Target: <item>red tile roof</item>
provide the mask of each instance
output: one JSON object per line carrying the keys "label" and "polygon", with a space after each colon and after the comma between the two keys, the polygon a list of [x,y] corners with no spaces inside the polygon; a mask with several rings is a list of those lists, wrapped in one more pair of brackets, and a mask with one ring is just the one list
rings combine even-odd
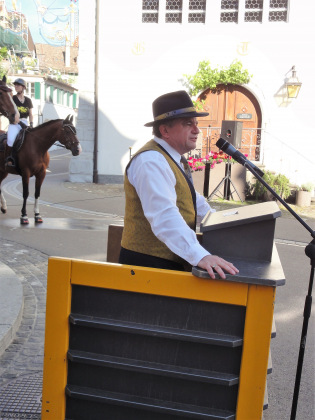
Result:
{"label": "red tile roof", "polygon": [[35,44],[37,58],[39,59],[39,68],[45,70],[51,69],[58,70],[62,73],[67,73],[78,74],[78,67],[77,63],[78,51],[78,47],[69,47],[70,51],[70,67],[66,67],[66,46],[57,47],[46,44]]}

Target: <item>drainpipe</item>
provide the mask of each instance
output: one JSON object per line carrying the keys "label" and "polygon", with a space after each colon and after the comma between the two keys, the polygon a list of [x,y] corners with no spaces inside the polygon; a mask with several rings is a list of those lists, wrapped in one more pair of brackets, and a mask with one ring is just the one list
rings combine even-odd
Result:
{"label": "drainpipe", "polygon": [[95,92],[94,97],[95,101],[94,106],[95,117],[94,136],[94,142],[93,165],[93,183],[98,183],[98,167],[97,163],[98,155],[98,75],[99,59],[98,55],[99,47],[99,0],[96,0],[96,8],[95,12],[96,16],[95,29],[95,87],[94,85]]}

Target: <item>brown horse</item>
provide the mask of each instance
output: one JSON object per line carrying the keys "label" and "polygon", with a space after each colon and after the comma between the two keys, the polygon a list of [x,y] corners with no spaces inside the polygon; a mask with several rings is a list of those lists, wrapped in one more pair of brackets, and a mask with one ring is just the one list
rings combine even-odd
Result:
{"label": "brown horse", "polygon": [[34,205],[35,223],[42,223],[43,221],[39,213],[38,201],[40,194],[41,186],[44,180],[49,162],[49,156],[48,149],[58,140],[66,149],[71,150],[73,156],[79,155],[81,151],[81,146],[76,136],[76,130],[72,123],[74,117],[69,115],[65,120],[59,119],[49,121],[40,125],[33,129],[27,128],[24,141],[18,152],[16,159],[16,168],[8,169],[5,165],[5,152],[0,150],[0,190],[1,212],[6,213],[7,208],[5,199],[1,191],[1,182],[7,177],[8,173],[21,175],[23,188],[23,206],[21,210],[21,224],[27,224],[29,223],[26,211],[26,204],[29,193],[29,181],[30,177],[35,176],[35,201]]}
{"label": "brown horse", "polygon": [[0,79],[0,113],[2,114],[9,119],[10,123],[14,123],[15,119],[15,114],[18,112],[15,103],[14,103],[11,95],[12,89],[8,88],[6,84],[6,76],[3,76],[2,82]]}

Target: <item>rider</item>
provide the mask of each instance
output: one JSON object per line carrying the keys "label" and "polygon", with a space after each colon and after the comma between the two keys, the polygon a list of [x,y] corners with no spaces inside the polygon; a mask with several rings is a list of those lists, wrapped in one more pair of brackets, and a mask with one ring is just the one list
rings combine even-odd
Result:
{"label": "rider", "polygon": [[7,135],[7,143],[6,154],[7,156],[5,164],[10,167],[14,167],[15,163],[12,154],[12,148],[19,131],[27,126],[33,127],[33,113],[32,111],[33,107],[32,100],[28,97],[23,94],[26,89],[26,83],[24,79],[18,78],[13,83],[15,87],[16,95],[13,95],[13,100],[16,105],[19,112],[19,119],[16,118],[16,122],[9,125]]}

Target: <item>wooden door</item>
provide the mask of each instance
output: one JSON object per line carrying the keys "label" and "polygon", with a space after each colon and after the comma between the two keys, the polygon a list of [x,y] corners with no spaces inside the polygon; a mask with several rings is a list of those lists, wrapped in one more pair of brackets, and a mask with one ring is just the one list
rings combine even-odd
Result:
{"label": "wooden door", "polygon": [[215,152],[219,150],[215,145],[220,136],[222,120],[231,120],[243,122],[242,143],[241,152],[248,155],[249,160],[259,160],[260,154],[261,122],[261,110],[258,102],[254,95],[245,88],[237,85],[219,85],[216,90],[212,90],[208,89],[201,94],[198,99],[204,102],[203,110],[209,112],[209,116],[199,118],[199,125],[203,134],[203,139],[202,156],[206,155],[210,150]]}

